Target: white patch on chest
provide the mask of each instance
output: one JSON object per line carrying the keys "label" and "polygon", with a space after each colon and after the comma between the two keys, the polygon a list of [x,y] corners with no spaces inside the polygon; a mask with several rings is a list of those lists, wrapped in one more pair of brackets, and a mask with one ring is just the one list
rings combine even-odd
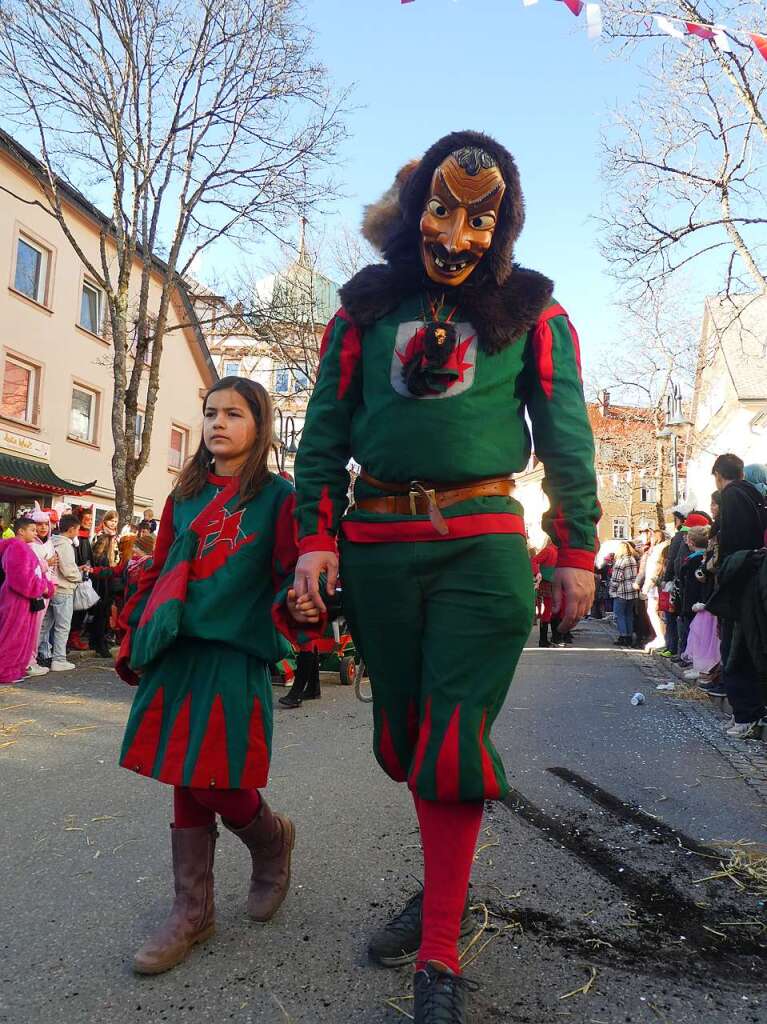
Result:
{"label": "white patch on chest", "polygon": [[[474,383],[477,353],[477,342],[476,331],[469,322],[455,323],[457,335],[456,349],[459,377],[443,394],[422,396],[423,399],[443,399],[456,396],[468,390]],[[390,371],[390,378],[393,389],[403,397],[414,399],[421,397],[412,395],[405,385],[402,374],[405,353],[412,337],[423,325],[423,321],[408,321],[400,324],[397,329]]]}

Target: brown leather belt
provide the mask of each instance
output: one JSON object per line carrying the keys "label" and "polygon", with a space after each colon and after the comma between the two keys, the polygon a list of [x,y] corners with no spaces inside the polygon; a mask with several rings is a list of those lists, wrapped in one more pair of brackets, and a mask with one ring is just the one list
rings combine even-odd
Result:
{"label": "brown leather belt", "polygon": [[417,515],[428,515],[436,530],[443,535],[449,533],[447,523],[439,510],[471,498],[490,496],[510,496],[515,486],[510,477],[485,478],[468,483],[444,484],[415,480],[407,484],[383,482],[372,477],[363,470],[359,476],[365,483],[381,491],[395,492],[381,497],[366,498],[356,502],[356,507],[362,510],[382,514]]}

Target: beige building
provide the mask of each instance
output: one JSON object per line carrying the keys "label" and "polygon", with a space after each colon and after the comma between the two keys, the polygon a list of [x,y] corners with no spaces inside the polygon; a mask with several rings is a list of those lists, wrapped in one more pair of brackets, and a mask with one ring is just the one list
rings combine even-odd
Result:
{"label": "beige building", "polygon": [[[35,498],[46,506],[65,497],[94,507],[96,513],[114,507],[111,461],[112,354],[106,324],[104,295],[87,274],[56,220],[45,210],[38,176],[43,172],[35,157],[0,131],[0,432],[0,514],[6,521]],[[161,385],[156,404],[150,460],[137,482],[135,512],[149,506],[159,512],[185,458],[199,441],[201,391],[213,383],[217,374],[187,295],[179,290],[173,296],[162,358]],[[107,219],[76,191],[67,189],[64,194],[68,221],[86,255],[98,265],[99,231]],[[152,286],[155,309],[159,302],[163,267],[159,261]]]}
{"label": "beige building", "polygon": [[688,471],[688,498],[696,507],[707,510],[713,486],[711,467],[717,455],[733,451],[747,463],[767,463],[767,296],[746,295],[730,299],[708,299],[705,305],[691,415],[693,425],[690,435],[690,457]]}

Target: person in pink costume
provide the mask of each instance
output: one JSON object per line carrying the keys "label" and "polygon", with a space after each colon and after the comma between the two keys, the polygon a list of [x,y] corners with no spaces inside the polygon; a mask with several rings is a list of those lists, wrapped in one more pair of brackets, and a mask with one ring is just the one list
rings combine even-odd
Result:
{"label": "person in pink costume", "polygon": [[39,629],[39,612],[43,599],[52,595],[54,588],[31,545],[36,535],[36,524],[30,517],[19,517],[14,524],[14,538],[0,540],[0,566],[4,580],[0,586],[0,683],[17,683],[26,676],[32,659]]}

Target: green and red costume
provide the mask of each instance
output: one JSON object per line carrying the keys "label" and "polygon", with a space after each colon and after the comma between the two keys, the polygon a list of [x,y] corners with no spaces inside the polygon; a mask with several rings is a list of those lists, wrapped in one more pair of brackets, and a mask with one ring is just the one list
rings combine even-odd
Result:
{"label": "green and red costume", "polygon": [[[407,951],[416,957],[415,1020],[437,1020],[420,995],[436,984],[453,1021],[463,1020],[457,989],[444,982],[444,970],[460,971],[457,943],[484,800],[504,797],[509,786],[490,732],[505,698],[533,618],[533,585],[521,505],[510,496],[509,478],[528,464],[532,442],[545,467],[550,509],[543,524],[558,549],[558,565],[593,571],[598,516],[593,441],[583,396],[577,335],[546,277],[515,265],[512,250],[525,218],[517,167],[505,147],[476,132],[448,134],[399,174],[393,190],[367,210],[363,233],[381,248],[386,262],[365,268],[341,289],[342,307],[328,326],[296,463],[297,507],[301,554],[339,550],[345,613],[373,684],[375,756],[390,778],[409,783],[418,817],[424,856],[424,886],[419,935],[409,934]],[[364,467],[351,508],[346,509],[347,465],[352,457]],[[310,557],[298,570],[302,588],[328,560]],[[386,965],[389,945],[371,942],[371,955]]]}
{"label": "green and red costume", "polygon": [[[425,799],[451,801],[503,797],[509,787],[489,732],[503,702],[532,621],[533,593],[522,507],[511,497],[476,497],[442,509],[450,531],[439,536],[427,515],[382,514],[346,508],[347,464],[352,455],[377,480],[470,482],[479,478],[508,476],[526,467],[532,446],[524,414],[531,419],[536,452],[546,465],[546,489],[552,504],[544,523],[558,549],[559,565],[593,570],[598,509],[593,464],[593,443],[582,391],[577,335],[561,305],[549,301],[523,336],[494,355],[484,352],[472,325],[452,305],[447,310],[458,330],[457,375],[444,390],[419,398],[405,392],[401,360],[433,302],[433,294],[413,294],[376,322],[361,329],[343,308],[326,328],[317,386],[311,399],[296,467],[300,551],[333,550],[339,538],[345,609],[373,683],[376,757],[389,776],[408,784]],[[356,500],[381,493],[358,479]]]}
{"label": "green and red costume", "polygon": [[296,561],[295,496],[291,485],[273,474],[257,496],[239,507],[239,478],[211,476],[198,496],[181,501],[170,495],[162,513],[152,565],[142,572],[136,592],[124,609],[125,634],[118,658],[118,672],[139,687],[128,720],[120,758],[122,767],[175,786],[224,789],[261,788],[267,783],[272,739],[272,697],[269,665],[281,661],[286,649],[274,623],[301,643],[311,639],[286,617],[284,598]]}

